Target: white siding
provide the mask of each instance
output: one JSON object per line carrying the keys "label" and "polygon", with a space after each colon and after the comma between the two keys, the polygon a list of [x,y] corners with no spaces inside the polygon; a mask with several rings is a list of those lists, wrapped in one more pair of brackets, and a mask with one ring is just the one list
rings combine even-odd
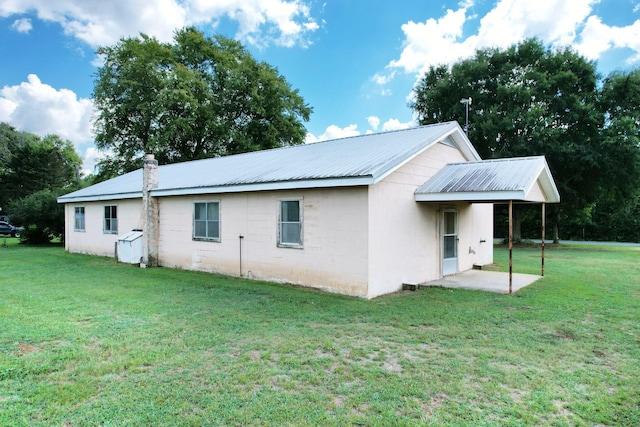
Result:
{"label": "white siding", "polygon": [[[370,279],[369,298],[399,290],[403,283],[421,283],[441,277],[441,242],[440,232],[441,208],[452,207],[460,212],[459,271],[469,269],[480,259],[485,262],[492,257],[491,243],[492,239],[492,205],[478,206],[465,203],[456,203],[445,205],[434,203],[419,203],[415,201],[414,193],[425,181],[436,173],[447,163],[466,161],[458,149],[442,144],[437,144],[408,163],[376,185],[370,186],[369,195],[370,228],[369,233],[369,275]],[[475,248],[476,254],[469,254],[469,246],[478,247],[481,234],[487,241],[481,251]]]}
{"label": "white siding", "polygon": [[[141,217],[141,199],[126,199],[120,200],[78,203],[65,203],[65,248],[70,252],[115,257],[115,245],[118,235],[122,235],[134,229],[142,228]],[[118,231],[116,234],[104,233],[103,229],[104,213],[104,206],[113,205],[117,206]],[[74,212],[76,206],[85,206],[85,231],[74,231]]]}
{"label": "white siding", "polygon": [[[170,197],[160,199],[159,265],[196,270],[215,272],[236,276],[240,276],[240,235],[245,236],[242,240],[242,275],[252,278],[299,284],[340,293],[363,296],[367,295],[367,268],[368,260],[367,245],[367,187],[354,188],[258,192],[249,193]],[[285,248],[277,246],[279,200],[299,199],[303,201],[303,248]],[[195,201],[220,200],[221,242],[192,240],[193,205]]]}

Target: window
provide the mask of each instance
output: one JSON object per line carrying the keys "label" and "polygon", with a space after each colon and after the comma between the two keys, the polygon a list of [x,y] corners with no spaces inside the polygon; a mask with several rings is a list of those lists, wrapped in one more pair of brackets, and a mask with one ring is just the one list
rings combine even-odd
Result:
{"label": "window", "polygon": [[216,202],[211,202],[195,203],[194,222],[194,232],[193,237],[196,239],[206,239],[220,241],[220,204],[217,200]]}
{"label": "window", "polygon": [[278,244],[284,246],[302,246],[302,224],[301,201],[299,200],[280,201],[280,212],[279,237]]}
{"label": "window", "polygon": [[104,225],[103,229],[104,233],[116,234],[118,229],[117,210],[117,206],[113,205],[109,206],[104,206]]}
{"label": "window", "polygon": [[85,208],[83,207],[75,207],[74,220],[74,230],[77,231],[84,231],[85,229]]}

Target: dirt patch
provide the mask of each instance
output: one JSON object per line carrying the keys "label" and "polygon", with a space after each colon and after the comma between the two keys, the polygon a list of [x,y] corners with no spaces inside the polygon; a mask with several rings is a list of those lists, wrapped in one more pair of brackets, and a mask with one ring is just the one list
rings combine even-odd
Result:
{"label": "dirt patch", "polygon": [[25,355],[37,352],[41,350],[41,347],[28,343],[17,343],[18,350],[15,353],[19,355]]}

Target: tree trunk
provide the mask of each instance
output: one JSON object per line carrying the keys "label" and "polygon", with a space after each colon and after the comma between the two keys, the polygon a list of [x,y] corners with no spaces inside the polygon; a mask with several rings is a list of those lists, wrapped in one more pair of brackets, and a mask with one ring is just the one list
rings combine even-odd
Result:
{"label": "tree trunk", "polygon": [[513,224],[513,241],[519,243],[520,243],[522,239],[521,228],[521,205],[513,204],[513,210],[512,214]]}
{"label": "tree trunk", "polygon": [[559,212],[556,212],[553,216],[553,242],[554,244],[558,244],[560,240],[559,237]]}

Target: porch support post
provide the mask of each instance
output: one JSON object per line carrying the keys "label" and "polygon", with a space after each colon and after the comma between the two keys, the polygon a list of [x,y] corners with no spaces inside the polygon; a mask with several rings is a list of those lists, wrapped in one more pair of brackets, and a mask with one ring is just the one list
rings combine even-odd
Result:
{"label": "porch support post", "polygon": [[512,285],[513,279],[512,274],[512,270],[513,262],[512,264],[513,241],[513,200],[509,200],[509,294],[513,293],[512,292]]}
{"label": "porch support post", "polygon": [[544,264],[545,244],[545,226],[546,216],[545,211],[546,211],[545,207],[546,205],[543,201],[542,206],[542,224],[541,257],[541,276],[544,276]]}

